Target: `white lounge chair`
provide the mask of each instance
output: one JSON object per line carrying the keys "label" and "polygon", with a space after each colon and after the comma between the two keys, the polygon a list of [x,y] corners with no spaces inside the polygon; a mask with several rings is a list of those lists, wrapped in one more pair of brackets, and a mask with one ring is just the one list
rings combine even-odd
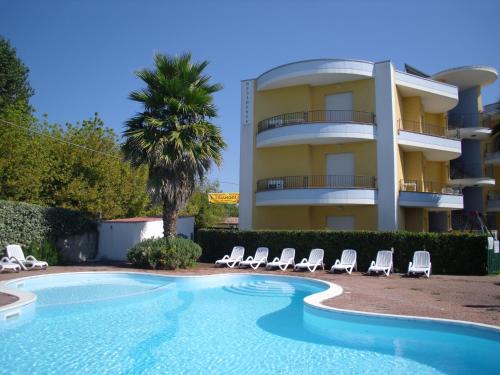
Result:
{"label": "white lounge chair", "polygon": [[0,272],[7,271],[13,271],[18,272],[21,270],[21,266],[17,263],[13,262],[8,258],[7,257],[3,257],[0,261]]}
{"label": "white lounge chair", "polygon": [[413,262],[410,262],[408,268],[408,275],[413,274],[423,273],[429,279],[431,272],[431,268],[430,253],[427,251],[415,251],[413,257]]}
{"label": "white lounge chair", "polygon": [[261,264],[265,265],[267,264],[269,249],[266,247],[258,247],[257,249],[254,257],[250,256],[245,260],[239,263],[239,267],[246,267],[250,266],[253,270],[257,269]]}
{"label": "white lounge chair", "polygon": [[226,265],[231,268],[235,267],[240,262],[243,260],[244,252],[245,251],[244,247],[240,246],[234,246],[230,255],[226,255],[221,259],[218,260],[214,263],[217,265]]}
{"label": "white lounge chair", "polygon": [[357,254],[356,250],[350,249],[344,249],[341,256],[341,260],[337,259],[331,269],[332,272],[335,272],[335,270],[343,271],[347,271],[348,275],[352,273],[353,269],[357,269]]}
{"label": "white lounge chair", "polygon": [[44,269],[48,268],[48,263],[44,261],[37,260],[34,256],[30,255],[25,257],[21,246],[16,244],[7,245],[6,249],[7,255],[10,261],[18,263],[23,270]]}
{"label": "white lounge chair", "polygon": [[282,271],[286,270],[288,266],[295,266],[295,249],[293,248],[284,248],[282,251],[280,258],[276,257],[274,258],[272,262],[268,262],[266,266],[266,269],[270,269],[274,267],[279,267]]}
{"label": "white lounge chair", "polygon": [[368,274],[371,274],[371,272],[383,272],[388,277],[393,267],[393,255],[392,251],[388,250],[380,250],[377,254],[376,261],[372,261],[370,266],[368,270]]}
{"label": "white lounge chair", "polygon": [[311,251],[308,259],[306,258],[302,259],[301,262],[295,265],[294,270],[296,270],[304,268],[308,269],[311,273],[315,271],[317,267],[321,266],[324,271],[324,265],[323,261],[324,257],[324,249],[320,249],[316,248],[318,249],[312,249]]}

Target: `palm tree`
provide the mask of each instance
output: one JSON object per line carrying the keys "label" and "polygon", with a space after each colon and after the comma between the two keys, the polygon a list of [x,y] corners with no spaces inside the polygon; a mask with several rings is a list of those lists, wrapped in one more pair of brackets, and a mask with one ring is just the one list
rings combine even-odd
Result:
{"label": "palm tree", "polygon": [[123,146],[124,155],[134,166],[147,165],[149,169],[148,191],[154,203],[162,204],[164,236],[175,236],[178,211],[182,209],[194,192],[196,181],[204,177],[213,163],[220,167],[222,160],[222,151],[227,146],[221,135],[220,129],[209,121],[217,115],[217,110],[213,102],[213,94],[223,87],[219,84],[211,84],[209,75],[202,74],[207,65],[207,61],[192,63],[190,53],[185,53],[179,56],[156,54],[154,58],[154,69],[141,69],[136,74],[147,86],[143,89],[131,92],[128,98],[143,105],[143,110],[127,121],[124,133],[126,140]]}

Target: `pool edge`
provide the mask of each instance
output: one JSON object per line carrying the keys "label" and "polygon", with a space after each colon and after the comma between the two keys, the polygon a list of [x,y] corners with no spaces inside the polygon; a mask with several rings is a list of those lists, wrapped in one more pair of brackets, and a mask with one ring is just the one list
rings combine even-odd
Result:
{"label": "pool edge", "polygon": [[7,316],[15,311],[21,311],[36,302],[37,298],[36,294],[8,287],[7,284],[18,283],[23,280],[57,275],[80,274],[94,274],[98,273],[109,274],[136,274],[175,278],[193,278],[246,275],[254,275],[300,279],[303,279],[328,285],[326,290],[306,296],[303,301],[307,307],[324,311],[329,311],[339,313],[364,316],[424,322],[435,322],[443,324],[447,324],[472,327],[490,330],[500,333],[500,326],[493,325],[469,321],[441,318],[370,312],[337,308],[324,305],[323,302],[328,299],[337,297],[344,293],[342,286],[328,281],[304,276],[280,275],[247,272],[243,273],[227,273],[200,275],[169,275],[146,272],[134,271],[83,271],[81,272],[71,272],[51,273],[40,275],[26,276],[0,282],[0,292],[16,296],[18,300],[9,304],[0,307],[0,318],[5,321]]}

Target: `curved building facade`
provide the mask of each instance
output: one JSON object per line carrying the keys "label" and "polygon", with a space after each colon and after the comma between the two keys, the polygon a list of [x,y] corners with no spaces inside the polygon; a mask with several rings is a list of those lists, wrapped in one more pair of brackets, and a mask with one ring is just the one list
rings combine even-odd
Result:
{"label": "curved building facade", "polygon": [[462,186],[451,183],[449,163],[462,157],[463,142],[458,131],[449,131],[448,114],[460,105],[460,87],[441,77],[434,78],[396,70],[390,61],[375,62],[337,59],[319,59],[290,63],[268,70],[255,79],[243,80],[241,86],[240,229],[304,229],[445,231],[451,227],[451,211],[464,209]]}

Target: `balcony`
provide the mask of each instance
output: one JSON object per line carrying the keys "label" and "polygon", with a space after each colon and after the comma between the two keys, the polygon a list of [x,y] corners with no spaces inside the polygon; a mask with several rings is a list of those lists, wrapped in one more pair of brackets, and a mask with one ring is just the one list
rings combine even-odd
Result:
{"label": "balcony", "polygon": [[500,212],[500,190],[492,190],[488,192],[487,197],[487,212]]}
{"label": "balcony", "polygon": [[463,209],[463,196],[460,188],[454,187],[438,182],[415,180],[400,180],[400,184],[399,205],[402,207],[419,207],[437,210]]}
{"label": "balcony", "polygon": [[426,124],[419,121],[402,120],[398,120],[398,143],[404,151],[411,152],[419,151],[423,153],[428,161],[448,161],[458,158],[461,154],[461,142],[457,139],[456,135],[448,135],[446,127],[432,124]]}
{"label": "balcony", "polygon": [[425,78],[404,72],[395,71],[395,82],[401,96],[406,97],[420,96],[424,111],[428,113],[443,113],[448,111],[455,107],[458,103],[458,90],[455,86],[427,78]]}
{"label": "balcony", "polygon": [[289,176],[273,177],[257,181],[256,206],[262,206],[307,205],[374,205],[377,201],[376,178],[371,176],[331,175],[316,175],[312,176]]}
{"label": "balcony", "polygon": [[448,117],[448,126],[447,135],[456,136],[461,139],[472,139],[483,140],[488,138],[492,132],[491,126],[492,122],[491,117],[482,113],[479,112],[475,113],[450,113]]}
{"label": "balcony", "polygon": [[268,118],[258,123],[256,142],[257,148],[294,145],[301,144],[309,144],[314,145],[323,144],[344,143],[371,140],[376,139],[375,117],[373,113],[369,112],[345,110],[316,110],[314,111],[304,111],[282,114]]}
{"label": "balcony", "polygon": [[453,186],[464,187],[474,187],[491,186],[495,185],[495,180],[493,176],[493,170],[491,166],[485,166],[481,163],[472,163],[454,162],[450,164],[450,177],[448,183]]}

